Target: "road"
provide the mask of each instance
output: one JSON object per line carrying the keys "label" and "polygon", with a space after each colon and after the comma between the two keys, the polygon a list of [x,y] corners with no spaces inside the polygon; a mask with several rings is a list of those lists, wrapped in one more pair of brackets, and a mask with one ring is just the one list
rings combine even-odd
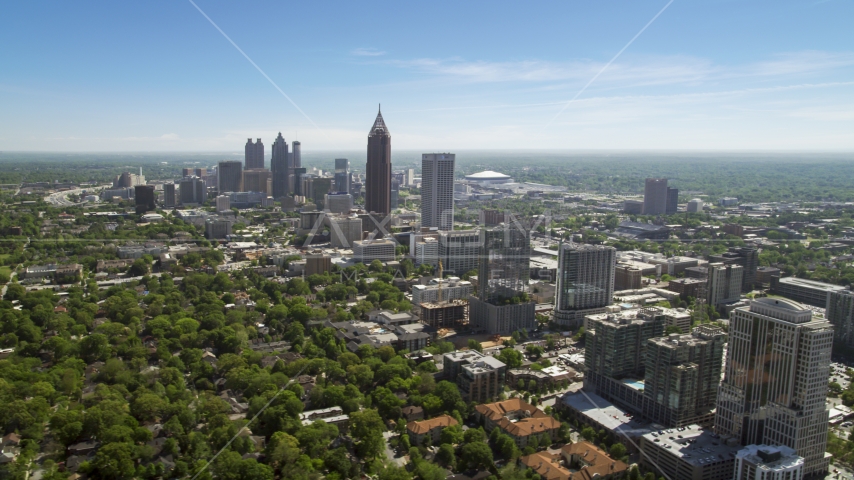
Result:
{"label": "road", "polygon": [[387,431],[383,433],[384,440],[385,454],[388,459],[393,462],[396,466],[401,467],[405,466],[406,462],[405,456],[395,456],[397,455],[394,450],[390,445],[390,441],[394,435],[394,433],[390,431]]}
{"label": "road", "polygon": [[84,191],[88,193],[96,193],[105,188],[105,186],[101,186],[85,189],[75,189],[58,192],[51,194],[44,198],[44,202],[50,203],[55,206],[70,206],[81,205],[87,202],[73,202],[67,197],[70,195],[81,195]]}

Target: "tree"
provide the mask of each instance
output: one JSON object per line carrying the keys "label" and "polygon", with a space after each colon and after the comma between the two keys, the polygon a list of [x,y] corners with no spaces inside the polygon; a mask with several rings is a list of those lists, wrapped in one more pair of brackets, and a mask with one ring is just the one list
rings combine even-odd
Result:
{"label": "tree", "polygon": [[462,443],[463,439],[463,433],[462,429],[460,425],[455,425],[444,428],[441,432],[440,435],[440,444],[446,444],[453,445],[457,444]]}
{"label": "tree", "polygon": [[356,445],[359,455],[366,459],[373,459],[380,455],[383,449],[384,440],[382,434],[384,427],[382,419],[376,410],[372,409],[364,409],[366,410],[350,413],[351,434],[356,441]]}
{"label": "tree", "polygon": [[677,334],[681,334],[683,333],[682,329],[679,326],[673,325],[666,327],[665,331],[665,335]]}
{"label": "tree", "polygon": [[621,459],[627,455],[627,449],[622,443],[618,442],[612,445],[609,451],[611,457],[615,459]]}
{"label": "tree", "polygon": [[486,443],[482,442],[474,442],[472,443],[468,443],[462,447],[462,457],[467,463],[470,468],[479,469],[486,469],[493,465],[493,458],[492,451]]}
{"label": "tree", "polygon": [[412,478],[411,474],[403,467],[390,466],[386,466],[383,470],[379,472],[378,476],[378,480],[411,480]]}
{"label": "tree", "polygon": [[114,479],[129,478],[134,474],[133,445],[129,443],[108,443],[100,448],[96,454],[91,466],[100,478],[109,479]]}
{"label": "tree", "polygon": [[439,446],[439,450],[436,455],[436,459],[438,463],[445,466],[450,469],[453,470],[456,462],[456,458],[454,449],[452,445],[448,444],[443,444]]}
{"label": "tree", "polygon": [[522,353],[514,348],[503,348],[495,357],[507,366],[507,368],[518,368],[522,366]]}
{"label": "tree", "polygon": [[586,441],[591,442],[596,438],[596,434],[595,430],[588,426],[583,428],[580,433],[581,435]]}
{"label": "tree", "polygon": [[299,443],[296,438],[284,432],[276,432],[271,436],[270,441],[266,447],[266,455],[270,464],[277,470],[279,470],[286,465],[292,464],[296,461],[300,454]]}
{"label": "tree", "polygon": [[483,349],[481,343],[474,339],[469,339],[468,342],[468,348],[472,350],[475,350],[482,353]]}

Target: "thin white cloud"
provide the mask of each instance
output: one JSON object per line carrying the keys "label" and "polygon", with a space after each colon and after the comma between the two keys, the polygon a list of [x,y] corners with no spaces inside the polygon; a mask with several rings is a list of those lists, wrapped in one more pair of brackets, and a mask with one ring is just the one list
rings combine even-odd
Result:
{"label": "thin white cloud", "polygon": [[161,135],[160,139],[167,140],[178,140],[179,138],[178,134],[172,133],[167,134]]}
{"label": "thin white cloud", "polygon": [[372,57],[385,55],[386,53],[385,51],[381,51],[374,48],[357,48],[353,50],[352,49],[351,54],[355,56],[368,56]]}
{"label": "thin white cloud", "polygon": [[[729,79],[752,77],[775,77],[819,73],[854,66],[854,52],[801,51],[779,54],[770,59],[744,65],[717,65],[707,59],[688,56],[661,56],[641,57],[614,63],[600,79],[600,83],[611,84],[627,84],[631,86],[679,84],[699,84]],[[437,59],[422,58],[402,61],[389,61],[392,65],[440,78],[444,78],[466,83],[523,82],[534,83],[572,82],[585,81],[601,69],[604,63],[582,60],[559,62],[528,60],[509,62],[470,61],[458,58]]]}

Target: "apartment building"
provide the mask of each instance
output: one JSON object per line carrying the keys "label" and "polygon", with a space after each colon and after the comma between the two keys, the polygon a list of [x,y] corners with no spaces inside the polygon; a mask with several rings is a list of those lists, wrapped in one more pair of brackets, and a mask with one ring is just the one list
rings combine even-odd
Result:
{"label": "apartment building", "polygon": [[504,401],[488,404],[480,404],[475,407],[475,420],[483,424],[485,432],[490,432],[496,428],[513,438],[519,448],[524,448],[535,441],[537,445],[550,445],[556,440],[558,431],[561,425],[559,421],[519,398],[515,398]]}
{"label": "apartment building", "polygon": [[506,365],[495,358],[491,356],[484,355],[476,351],[467,350],[449,353],[444,355],[444,377],[450,381],[455,381],[464,400],[468,402],[486,402],[496,397],[502,392],[505,383]]}
{"label": "apartment building", "polygon": [[709,425],[713,424],[713,411],[716,407],[718,385],[720,381],[724,346],[726,335],[720,327],[709,325],[697,326],[690,334],[673,334],[666,337],[651,338],[647,342],[645,359],[644,396],[650,401],[644,402],[644,416],[664,425],[679,427],[694,424]]}
{"label": "apartment building", "polygon": [[729,339],[723,379],[720,386],[715,422],[715,432],[738,437],[743,445],[783,445],[791,448],[804,459],[804,476],[817,475],[827,471],[829,464],[829,455],[825,453],[828,431],[828,411],[825,404],[827,392],[834,329],[829,321],[821,317],[815,317],[809,308],[792,300],[768,297],[752,301],[749,306],[736,308],[730,316]]}
{"label": "apartment building", "polygon": [[441,432],[444,428],[452,426],[458,425],[457,420],[448,415],[439,415],[441,416],[426,420],[408,422],[406,426],[407,432],[409,436],[411,444],[421,446],[425,444],[425,440],[429,439],[432,445],[436,445],[439,443]]}
{"label": "apartment building", "polygon": [[569,327],[579,327],[585,315],[603,312],[605,307],[611,303],[613,297],[615,272],[616,248],[599,245],[566,243],[561,245],[558,255],[558,281],[554,316],[556,322]]}

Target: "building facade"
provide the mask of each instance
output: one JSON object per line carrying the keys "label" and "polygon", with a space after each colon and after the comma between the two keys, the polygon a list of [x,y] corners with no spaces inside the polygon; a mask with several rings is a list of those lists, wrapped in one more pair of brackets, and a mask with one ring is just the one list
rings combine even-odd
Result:
{"label": "building facade", "polygon": [[243,172],[244,180],[244,191],[249,192],[259,192],[268,195],[271,193],[269,188],[272,177],[271,171],[266,169],[248,169]]}
{"label": "building facade", "polygon": [[353,242],[352,248],[353,250],[353,258],[358,262],[369,264],[374,260],[378,260],[382,262],[387,262],[395,260],[395,250],[396,244],[389,240],[366,240]]}
{"label": "building facade", "polygon": [[444,272],[460,276],[478,268],[480,253],[480,235],[478,230],[457,230],[455,231],[442,231],[438,233],[439,245],[439,256],[443,264]]}
{"label": "building facade", "polygon": [[829,459],[825,454],[828,431],[828,411],[825,404],[828,387],[833,336],[833,328],[828,320],[814,316],[810,309],[794,301],[770,297],[753,300],[749,306],[736,308],[730,316],[729,341],[723,379],[720,386],[715,422],[716,433],[738,437],[743,445],[760,444],[788,446],[804,459],[804,473],[808,476],[828,471]]}
{"label": "building facade", "polygon": [[668,195],[667,178],[647,178],[645,182],[644,199],[643,213],[646,215],[661,215],[667,212]]}
{"label": "building facade", "polygon": [[217,172],[217,189],[220,194],[227,192],[239,192],[243,191],[243,167],[241,162],[237,161],[223,161],[218,163]]}
{"label": "building facade", "polygon": [[835,342],[847,346],[854,346],[854,293],[850,290],[839,290],[837,291],[831,291],[828,295],[828,299],[825,313],[826,317],[834,327],[834,338]]}
{"label": "building facade", "polygon": [[137,185],[134,187],[135,209],[137,214],[155,210],[156,207],[155,202],[155,187],[152,185]]}
{"label": "building facade", "polygon": [[743,267],[739,265],[717,263],[708,265],[707,270],[708,277],[706,287],[708,304],[717,308],[727,303],[737,302],[740,298],[742,286]]}
{"label": "building facade", "polygon": [[291,186],[293,166],[289,162],[290,157],[288,144],[282,136],[280,131],[272,146],[271,170],[272,186],[272,190],[271,195],[276,199],[290,195],[292,190]]}
{"label": "building facade", "polygon": [[176,191],[176,185],[173,183],[168,183],[163,185],[163,201],[164,207],[171,208],[176,206],[178,197]]}
{"label": "building facade", "polygon": [[555,309],[555,321],[566,326],[580,326],[585,315],[599,313],[612,302],[614,289],[616,249],[608,246],[583,244],[566,243],[561,245],[558,255],[558,279]]}
{"label": "building facade", "polygon": [[724,346],[726,335],[720,327],[709,325],[697,326],[689,335],[672,334],[666,337],[653,338],[647,341],[645,360],[644,394],[650,401],[645,403],[644,410],[645,416],[660,424],[676,427],[681,427],[693,424],[711,425],[713,416],[712,412],[716,407],[718,386],[720,381]]}
{"label": "building facade", "polygon": [[258,138],[256,143],[253,143],[251,138],[248,138],[245,147],[245,169],[263,169],[265,160],[265,148],[260,138]]}
{"label": "building facade", "polygon": [[179,182],[179,188],[180,202],[182,205],[195,204],[203,204],[207,199],[207,191],[205,182],[202,178],[195,176],[185,177]]}
{"label": "building facade", "polygon": [[365,210],[370,213],[391,214],[391,140],[390,133],[379,111],[368,137],[367,158],[365,182]]}
{"label": "building facade", "polygon": [[435,227],[441,230],[453,230],[454,208],[454,194],[453,190],[454,184],[455,154],[447,153],[422,154],[421,215],[421,227]]}

